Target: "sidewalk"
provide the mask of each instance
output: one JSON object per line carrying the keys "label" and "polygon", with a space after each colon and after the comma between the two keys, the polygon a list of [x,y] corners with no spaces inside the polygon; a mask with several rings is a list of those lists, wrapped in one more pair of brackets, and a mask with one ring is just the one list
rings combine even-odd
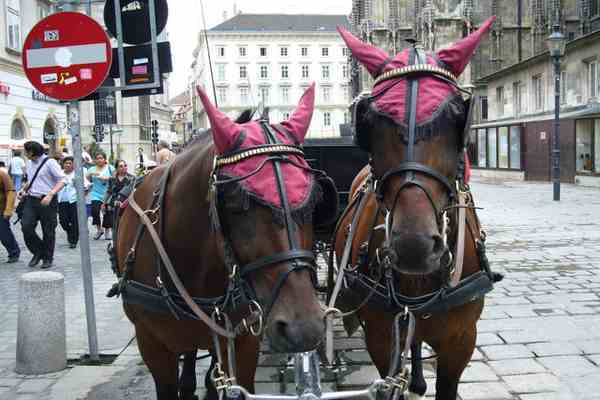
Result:
{"label": "sidewalk", "polygon": [[[552,202],[552,184],[520,182],[499,184],[476,182],[472,186],[478,205],[485,208],[478,212],[488,233],[488,255],[494,268],[506,274],[505,278],[488,297],[483,317],[479,324],[478,344],[472,362],[464,373],[459,392],[462,400],[591,400],[600,398],[600,204],[600,190],[563,184],[561,203]],[[58,400],[155,399],[154,386],[134,343],[126,347],[133,335],[133,327],[123,315],[120,301],[103,297],[114,280],[104,250],[106,241],[92,242],[95,295],[101,353],[121,354],[111,366],[91,367],[76,366],[56,374],[26,377],[14,373],[17,307],[17,282],[20,274],[27,271],[28,255],[23,251],[23,262],[13,266],[1,264],[0,283],[0,311],[5,318],[0,323],[0,400],[54,399]],[[64,273],[67,292],[67,325],[69,357],[75,358],[87,352],[87,337],[78,251],[68,250],[61,232],[58,239],[56,270]],[[339,390],[369,384],[377,375],[359,338],[341,338],[336,344],[338,354],[347,363],[335,373],[323,370],[323,390]],[[257,392],[276,393],[293,390],[293,378],[285,357],[264,353],[257,374]],[[434,393],[433,374],[427,372],[429,397]],[[207,360],[201,360],[198,370],[200,388]],[[0,260],[6,255],[1,249]]]}

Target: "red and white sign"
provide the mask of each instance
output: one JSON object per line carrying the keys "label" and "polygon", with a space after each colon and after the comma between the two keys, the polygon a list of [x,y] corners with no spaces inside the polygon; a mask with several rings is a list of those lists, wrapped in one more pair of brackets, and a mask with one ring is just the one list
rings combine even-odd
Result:
{"label": "red and white sign", "polygon": [[47,96],[55,99],[67,101],[80,99],[93,93],[104,81],[109,74],[112,60],[112,51],[110,40],[101,25],[86,15],[74,12],[62,12],[50,16],[42,20],[32,28],[26,39],[23,49],[23,66],[28,79],[35,88]]}

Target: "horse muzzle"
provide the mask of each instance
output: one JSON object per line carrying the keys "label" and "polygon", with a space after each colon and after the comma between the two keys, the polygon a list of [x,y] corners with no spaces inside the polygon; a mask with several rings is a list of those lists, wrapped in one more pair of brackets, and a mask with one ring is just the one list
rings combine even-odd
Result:
{"label": "horse muzzle", "polygon": [[276,352],[287,353],[294,353],[314,350],[324,338],[324,317],[322,311],[315,313],[307,313],[293,317],[288,314],[273,315],[268,324],[267,329],[267,335],[269,339],[272,350]]}
{"label": "horse muzzle", "polygon": [[436,234],[432,235],[405,233],[401,234],[395,233],[392,236],[391,246],[383,251],[384,260],[387,258],[393,268],[402,273],[419,275],[432,273],[439,270],[442,265],[443,260],[447,259],[448,249],[441,236]]}

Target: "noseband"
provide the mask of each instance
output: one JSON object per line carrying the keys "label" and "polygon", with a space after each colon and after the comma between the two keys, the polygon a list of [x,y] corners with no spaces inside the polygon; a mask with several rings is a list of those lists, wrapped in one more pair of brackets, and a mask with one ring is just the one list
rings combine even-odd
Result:
{"label": "noseband", "polygon": [[[240,151],[226,154],[215,158],[210,184],[211,204],[211,216],[214,226],[220,228],[221,224],[217,204],[217,194],[219,187],[231,183],[238,183],[259,172],[268,162],[272,163],[275,173],[277,189],[282,207],[289,249],[285,251],[260,258],[245,265],[240,265],[234,253],[232,243],[224,234],[225,261],[230,272],[230,279],[241,281],[251,298],[257,299],[256,291],[248,280],[250,275],[280,263],[286,263],[284,271],[280,272],[272,292],[270,301],[265,311],[265,318],[269,314],[283,286],[292,272],[309,269],[314,286],[316,283],[316,276],[315,257],[312,251],[302,249],[295,234],[297,227],[292,217],[292,213],[285,185],[285,179],[280,163],[291,163],[300,168],[304,168],[316,174],[320,172],[298,164],[289,158],[289,155],[304,156],[303,152],[299,147],[280,143],[274,131],[265,118],[259,121],[267,144],[244,149]],[[242,177],[219,179],[218,174],[220,168],[224,166],[234,164],[255,156],[268,156],[265,160],[257,169]]]}

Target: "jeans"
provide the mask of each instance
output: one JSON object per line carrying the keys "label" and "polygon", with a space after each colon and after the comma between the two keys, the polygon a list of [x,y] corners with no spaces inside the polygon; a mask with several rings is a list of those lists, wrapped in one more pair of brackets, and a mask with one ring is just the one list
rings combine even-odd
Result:
{"label": "jeans", "polygon": [[20,254],[20,249],[16,241],[11,229],[10,221],[7,219],[0,216],[0,241],[6,249],[8,253],[9,258],[14,257],[18,257]]}
{"label": "jeans", "polygon": [[58,214],[59,212],[59,222],[64,231],[67,233],[68,242],[71,244],[77,244],[79,235],[78,229],[77,208],[77,203],[61,202],[63,203],[59,203]]}
{"label": "jeans", "polygon": [[15,189],[16,193],[17,192],[21,189],[22,182],[22,179],[23,175],[13,175],[15,174],[11,175]]}
{"label": "jeans", "polygon": [[[27,197],[21,222],[23,234],[26,246],[33,255],[40,256],[43,260],[52,261],[55,247],[55,230],[57,226],[57,219],[58,203],[56,197],[53,198],[49,206],[41,206],[41,198]],[[36,232],[36,227],[39,220],[41,224],[43,239],[38,236]]]}

